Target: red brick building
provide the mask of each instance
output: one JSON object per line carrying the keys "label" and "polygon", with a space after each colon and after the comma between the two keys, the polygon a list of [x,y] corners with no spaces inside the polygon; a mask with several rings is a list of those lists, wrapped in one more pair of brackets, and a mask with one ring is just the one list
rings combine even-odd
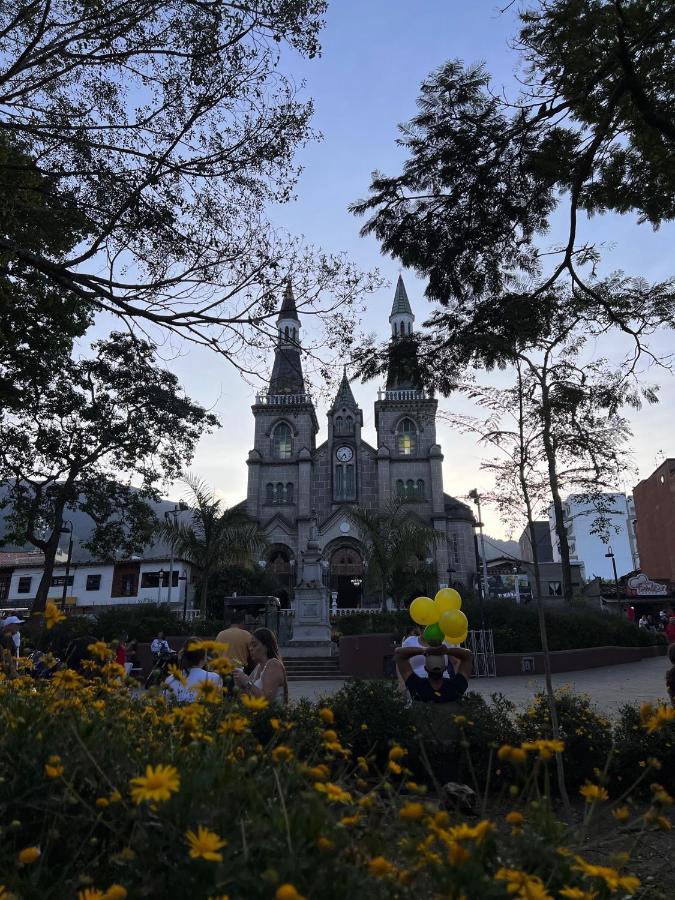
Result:
{"label": "red brick building", "polygon": [[668,458],[651,475],[636,486],[633,493],[637,524],[637,539],[641,568],[650,578],[675,582],[675,458]]}

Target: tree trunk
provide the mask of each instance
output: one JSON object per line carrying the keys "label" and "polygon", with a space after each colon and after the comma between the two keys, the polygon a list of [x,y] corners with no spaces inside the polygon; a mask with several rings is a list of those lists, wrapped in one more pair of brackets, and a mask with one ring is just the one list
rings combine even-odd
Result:
{"label": "tree trunk", "polygon": [[45,609],[52,580],[56,554],[58,550],[63,522],[63,512],[65,503],[56,506],[54,513],[53,529],[47,541],[41,543],[44,556],[44,564],[42,576],[32,606],[32,613],[42,613]]}
{"label": "tree trunk", "polygon": [[209,578],[209,574],[205,569],[202,575],[202,579],[200,589],[200,610],[202,618],[206,618]]}
{"label": "tree trunk", "polygon": [[573,599],[569,546],[564,521],[562,499],[560,495],[556,458],[551,431],[551,412],[547,385],[542,381],[542,405],[543,425],[542,438],[547,461],[549,483],[553,502],[556,536],[557,536],[561,560],[562,578],[562,593],[566,602],[571,603]]}
{"label": "tree trunk", "polygon": [[[552,670],[542,591],[541,576],[530,490],[527,480],[527,457],[525,444],[522,382],[518,368],[519,382],[519,440],[520,446],[519,471],[519,479],[526,510],[528,527],[532,550],[539,627],[544,661],[546,694],[551,720],[553,738],[560,741],[560,730],[556,702],[552,682]],[[562,754],[555,753],[557,778],[561,797],[567,818],[571,822],[571,808],[566,786]]]}

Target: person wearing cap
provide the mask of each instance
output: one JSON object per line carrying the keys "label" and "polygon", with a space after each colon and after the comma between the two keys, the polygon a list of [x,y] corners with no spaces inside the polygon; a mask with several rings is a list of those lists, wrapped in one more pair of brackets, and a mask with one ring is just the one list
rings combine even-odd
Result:
{"label": "person wearing cap", "polygon": [[[413,701],[437,703],[454,702],[461,698],[468,687],[468,679],[471,675],[473,657],[470,651],[459,647],[450,647],[444,646],[440,648],[429,647],[424,649],[426,678],[414,673],[410,660],[421,652],[419,647],[401,647],[396,649],[395,656],[398,671]],[[459,664],[456,673],[452,663],[453,659],[458,660]],[[444,678],[445,672],[450,677]]]}
{"label": "person wearing cap", "polygon": [[7,677],[16,677],[16,669],[14,659],[19,657],[20,635],[19,627],[23,624],[24,620],[15,615],[11,615],[0,621],[1,632],[0,633],[0,662],[2,670]]}

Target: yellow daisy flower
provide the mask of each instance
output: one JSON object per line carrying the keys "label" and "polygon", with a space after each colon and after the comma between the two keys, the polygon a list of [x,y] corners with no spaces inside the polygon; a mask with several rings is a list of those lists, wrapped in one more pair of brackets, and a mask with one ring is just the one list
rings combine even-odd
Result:
{"label": "yellow daisy flower", "polygon": [[145,801],[164,802],[170,799],[171,794],[177,792],[180,787],[180,776],[175,767],[160,764],[155,767],[147,765],[145,776],[139,776],[130,780],[132,801],[137,805]]}
{"label": "yellow daisy flower", "polygon": [[189,854],[192,859],[202,858],[208,861],[217,862],[221,862],[223,858],[221,853],[217,852],[223,847],[227,845],[227,842],[214,832],[201,825],[197,827],[197,832],[189,831],[186,832],[186,838],[190,849]]}

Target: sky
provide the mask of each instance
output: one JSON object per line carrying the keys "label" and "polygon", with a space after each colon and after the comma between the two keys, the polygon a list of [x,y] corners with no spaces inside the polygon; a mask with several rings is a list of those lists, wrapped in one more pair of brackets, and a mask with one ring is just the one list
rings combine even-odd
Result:
{"label": "sky", "polygon": [[[306,81],[304,95],[313,97],[316,110],[313,124],[324,139],[301,150],[297,158],[303,167],[295,202],[271,211],[274,222],[330,252],[344,251],[364,270],[378,268],[389,284],[370,297],[361,328],[385,340],[390,333],[388,318],[400,263],[381,255],[376,239],[359,237],[362,222],[347,211],[349,203],[366,196],[373,169],[397,175],[404,155],[396,145],[397,125],[413,116],[420,84],[429,73],[450,58],[485,63],[493,77],[493,85],[514,92],[517,57],[508,46],[517,26],[514,8],[502,14],[491,0],[416,0],[331,0],[322,37],[322,57],[311,61],[286,58],[284,66],[299,82]],[[217,413],[224,427],[201,440],[191,467],[230,505],[246,496],[246,457],[253,444],[253,417],[250,410],[256,388],[248,385],[232,367],[209,351],[191,348],[170,363],[190,396]],[[672,272],[675,226],[657,232],[629,217],[601,216],[583,225],[584,232],[605,245],[604,271],[619,268],[655,281]],[[648,476],[662,457],[675,455],[674,382],[666,373],[648,373],[647,380],[661,384],[661,404],[632,415],[635,460],[640,478]],[[440,421],[437,435],[444,452],[445,491],[463,499],[471,488],[488,491],[492,480],[479,466],[486,454],[473,437],[459,433]],[[364,413],[364,439],[375,444],[373,405],[378,383],[354,384],[353,391]],[[423,296],[425,284],[411,272],[402,272],[418,327],[432,309]],[[482,512],[487,531],[497,537],[519,536],[523,523],[504,524],[489,507]],[[439,409],[464,413],[473,412],[466,402],[451,398],[440,400]],[[318,404],[319,442],[326,437],[325,404]],[[662,335],[655,349],[668,353],[672,335]],[[634,478],[616,487],[631,490]],[[602,353],[619,353],[621,347],[614,345]]]}

